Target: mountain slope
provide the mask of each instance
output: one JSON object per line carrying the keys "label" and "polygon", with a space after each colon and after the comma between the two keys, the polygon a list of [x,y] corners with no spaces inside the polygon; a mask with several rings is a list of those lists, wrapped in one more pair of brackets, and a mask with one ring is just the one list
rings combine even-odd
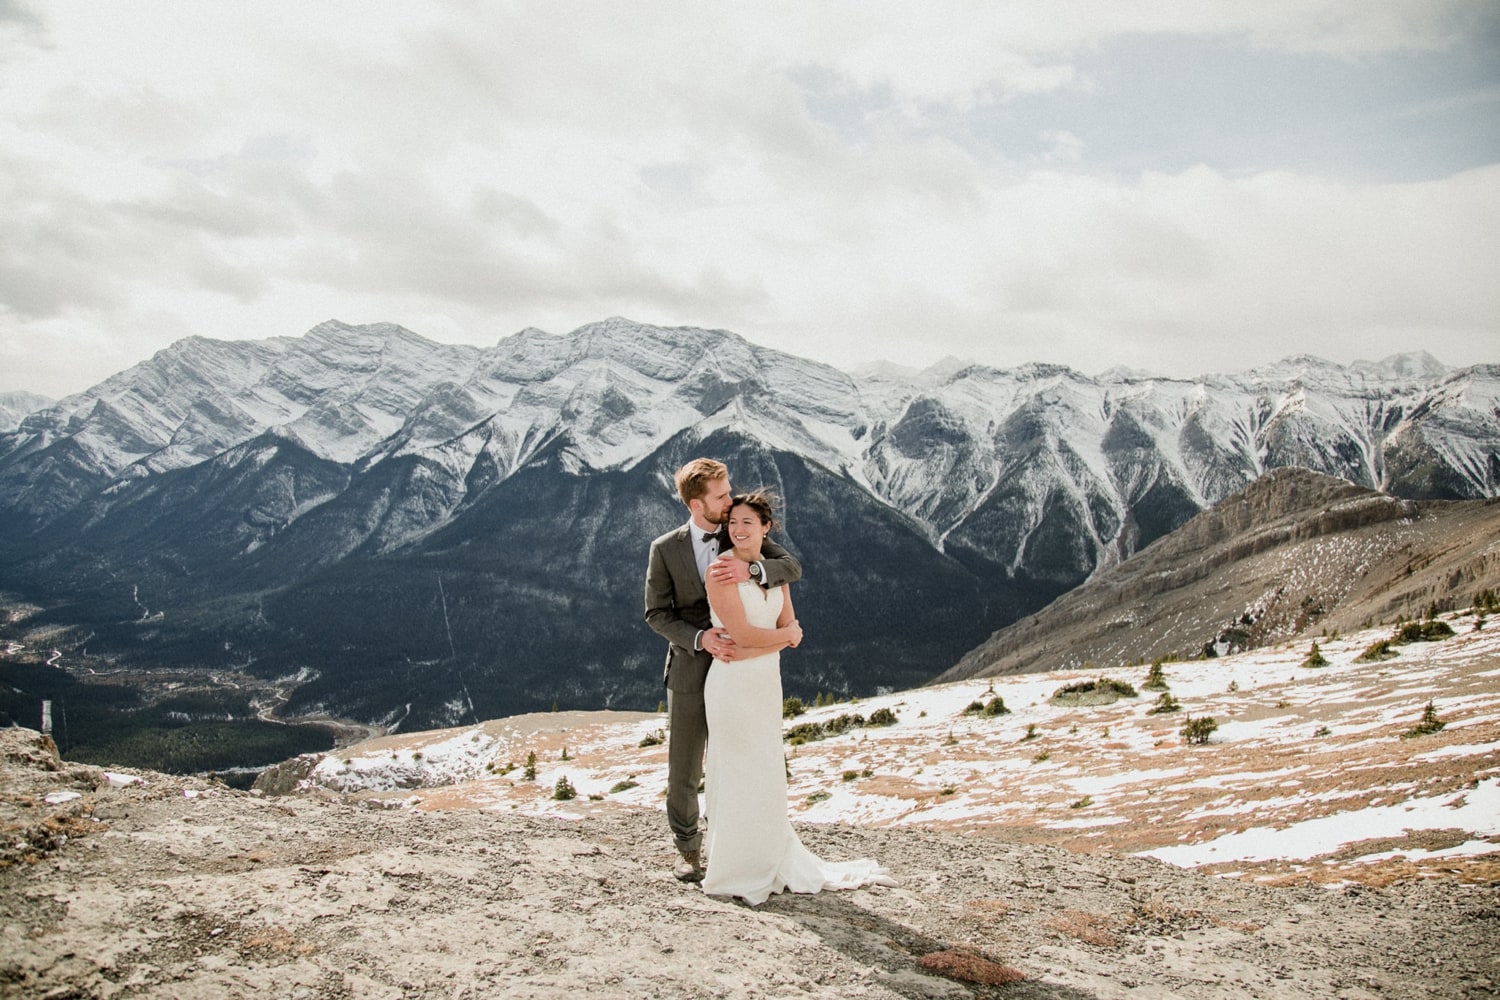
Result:
{"label": "mountain slope", "polygon": [[1403,501],[1302,469],[1276,470],[1126,561],[1095,576],[1046,608],[999,631],[938,677],[945,680],[1095,665],[1108,668],[1166,658],[1198,657],[1355,629],[1400,617],[1419,618],[1433,606],[1446,610],[1467,606],[1482,590],[1500,591],[1500,501]]}
{"label": "mountain slope", "polygon": [[737,486],[774,485],[785,498],[785,541],[808,567],[797,603],[817,656],[786,679],[791,693],[863,693],[920,683],[999,629],[1130,556],[1271,470],[1297,464],[1401,497],[1487,498],[1500,490],[1500,365],[1452,371],[1418,355],[1347,368],[1299,357],[1259,371],[1178,381],[1115,372],[1093,379],[1045,364],[1006,371],[948,363],[917,374],[878,368],[860,376],[756,346],[725,330],[657,328],[611,318],[560,337],[528,329],[486,348],[437,345],[395,325],[322,324],[301,337],[235,343],[192,337],[78,395],[31,414],[0,440],[0,593],[37,609],[5,635],[67,669],[236,671],[289,712],[326,712],[374,724],[435,725],[553,705],[653,707],[659,697],[660,641],[640,623],[640,584],[647,541],[685,517],[669,486],[675,465],[702,452],[729,460]]}

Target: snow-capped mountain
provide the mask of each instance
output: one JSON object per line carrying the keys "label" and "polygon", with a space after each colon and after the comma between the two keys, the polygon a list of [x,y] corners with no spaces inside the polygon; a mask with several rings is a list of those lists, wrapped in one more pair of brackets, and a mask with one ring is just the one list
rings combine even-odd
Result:
{"label": "snow-capped mountain", "polygon": [[23,419],[29,414],[48,407],[55,401],[49,397],[22,391],[0,392],[0,433],[12,431],[18,428]]}
{"label": "snow-capped mountain", "polygon": [[1093,379],[1059,366],[1030,365],[1010,371],[946,362],[921,373],[880,366],[854,374],[752,344],[728,331],[659,328],[613,318],[559,337],[528,328],[486,349],[436,344],[394,325],[322,324],[301,337],[237,343],[190,337],[89,390],[29,415],[0,441],[0,586],[48,608],[65,597],[100,649],[126,656],[150,643],[158,660],[240,666],[267,676],[307,672],[292,707],[430,725],[550,704],[652,706],[659,696],[660,641],[639,623],[639,583],[648,539],[683,519],[669,477],[681,460],[706,452],[728,460],[738,486],[776,486],[787,502],[784,541],[808,563],[799,610],[820,648],[787,678],[789,690],[858,692],[921,683],[988,636],[1276,468],[1298,465],[1407,498],[1470,498],[1500,495],[1500,364],[1449,370],[1420,353],[1346,368],[1305,356],[1246,373],[1174,381],[1119,370]]}

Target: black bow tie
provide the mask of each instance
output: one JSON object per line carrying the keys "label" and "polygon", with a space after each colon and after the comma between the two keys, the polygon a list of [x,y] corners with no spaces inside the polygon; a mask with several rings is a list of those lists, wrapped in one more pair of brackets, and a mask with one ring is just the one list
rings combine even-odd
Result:
{"label": "black bow tie", "polygon": [[718,532],[703,532],[702,537],[702,541],[706,543],[712,541],[717,540],[718,536]]}

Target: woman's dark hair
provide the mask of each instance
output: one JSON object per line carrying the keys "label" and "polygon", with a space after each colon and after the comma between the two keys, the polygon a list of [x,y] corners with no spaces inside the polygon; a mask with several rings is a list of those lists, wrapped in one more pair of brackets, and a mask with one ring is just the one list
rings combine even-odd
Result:
{"label": "woman's dark hair", "polygon": [[732,506],[746,505],[756,512],[762,523],[774,528],[776,524],[773,513],[778,499],[771,493],[765,489],[736,495],[732,499]]}

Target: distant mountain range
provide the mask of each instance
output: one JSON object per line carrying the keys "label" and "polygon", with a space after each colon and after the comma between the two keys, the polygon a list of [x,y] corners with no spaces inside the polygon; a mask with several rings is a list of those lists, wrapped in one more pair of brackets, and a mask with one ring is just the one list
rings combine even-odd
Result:
{"label": "distant mountain range", "polygon": [[52,405],[56,401],[48,397],[24,391],[0,392],[0,434],[16,430],[27,415]]}
{"label": "distant mountain range", "polygon": [[30,412],[0,440],[0,592],[32,608],[10,637],[60,649],[63,665],[219,672],[279,685],[283,715],[327,714],[383,726],[429,728],[550,707],[655,708],[664,645],[640,620],[646,543],[686,517],[671,488],[671,471],[699,453],[725,459],[738,486],[772,486],[786,499],[784,541],[806,564],[797,604],[809,638],[784,674],[788,694],[857,694],[916,686],[950,667],[997,630],[1033,612],[1277,468],[1299,466],[1404,499],[1475,499],[1500,495],[1500,364],[1449,370],[1422,353],[1346,367],[1304,356],[1241,374],[1174,380],[1118,371],[1095,377],[1044,364],[1007,371],[949,363],[920,373],[883,367],[858,375],[754,345],[727,331],[654,327],[613,318],[559,337],[528,329],[487,348],[436,344],[398,326],[324,323],[301,337],[232,342],[190,337],[85,392]]}

